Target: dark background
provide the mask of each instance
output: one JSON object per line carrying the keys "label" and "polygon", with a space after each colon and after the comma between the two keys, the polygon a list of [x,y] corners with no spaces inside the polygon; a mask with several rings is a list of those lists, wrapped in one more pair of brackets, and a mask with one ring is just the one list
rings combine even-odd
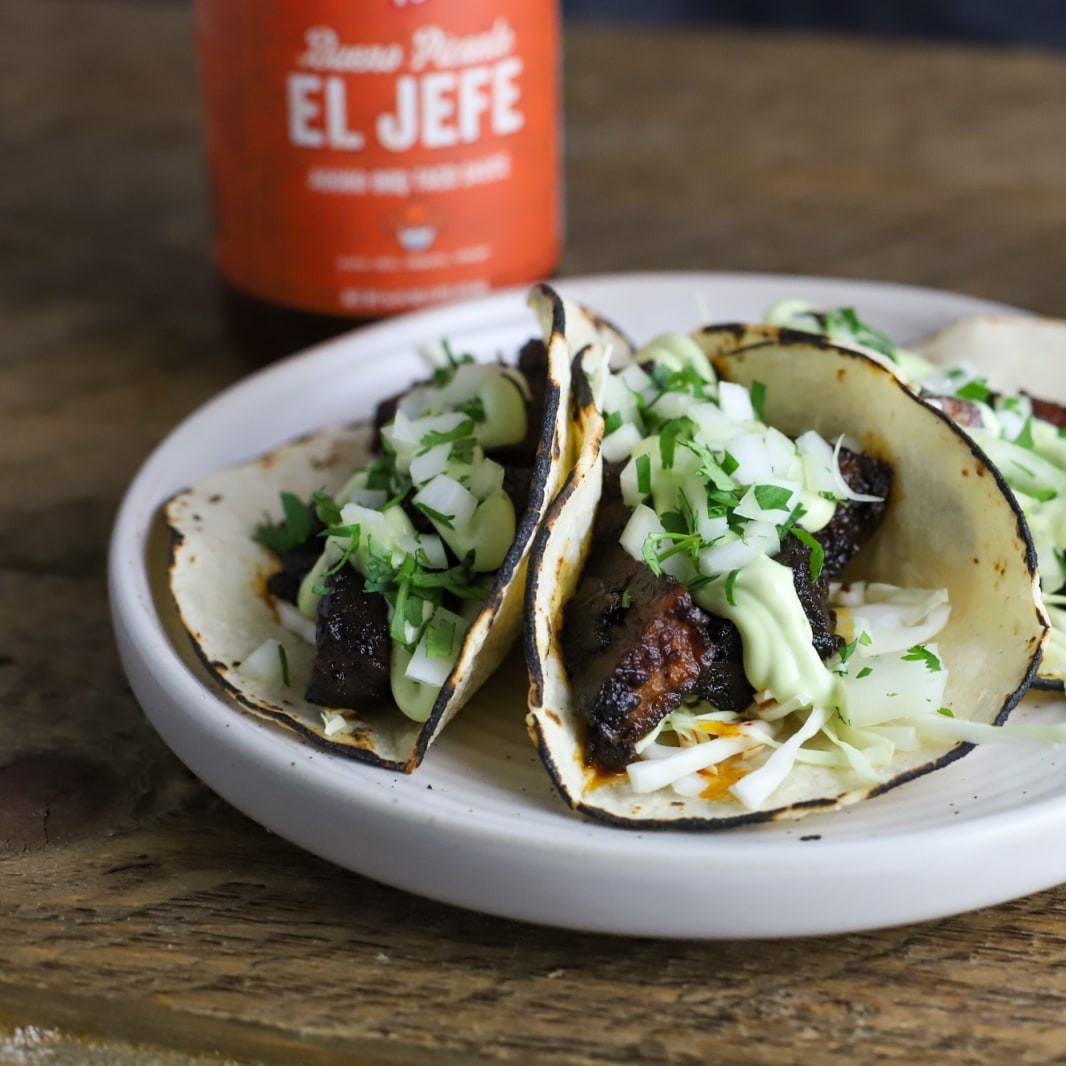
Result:
{"label": "dark background", "polygon": [[1066,47],[1066,0],[563,0],[564,13],[575,20],[673,22],[836,31],[898,37],[1044,46],[1051,48]]}

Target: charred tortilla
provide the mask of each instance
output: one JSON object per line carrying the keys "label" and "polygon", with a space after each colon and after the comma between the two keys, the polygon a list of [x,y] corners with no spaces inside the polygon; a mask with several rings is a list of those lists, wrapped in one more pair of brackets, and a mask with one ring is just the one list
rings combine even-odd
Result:
{"label": "charred tortilla", "polygon": [[[939,637],[940,652],[951,666],[943,712],[976,723],[1002,723],[1032,679],[1045,637],[1046,623],[1036,591],[1034,553],[1017,506],[999,475],[948,418],[919,401],[910,389],[874,359],[805,334],[737,327],[703,330],[696,338],[724,381],[765,385],[765,421],[792,437],[813,429],[829,439],[844,433],[861,443],[863,451],[891,465],[894,480],[879,529],[846,569],[845,578],[921,588],[947,587],[951,602],[950,620]],[[580,456],[550,510],[534,546],[527,595],[527,652],[531,675],[529,731],[558,790],[573,809],[614,825],[708,830],[844,806],[940,767],[967,752],[970,746],[945,738],[896,755],[876,785],[837,767],[798,764],[760,809],[745,808],[726,788],[682,796],[668,789],[637,794],[624,774],[605,773],[590,765],[586,748],[587,723],[575,713],[575,693],[560,641],[565,610],[579,585],[603,492],[603,418],[597,406],[600,372],[574,376]],[[771,755],[767,750],[748,756],[744,774],[759,768]]]}
{"label": "charred tortilla", "polygon": [[[205,667],[242,707],[291,730],[332,751],[387,768],[413,772],[440,731],[501,662],[521,626],[521,607],[529,550],[536,530],[571,461],[571,424],[569,419],[570,355],[566,318],[574,314],[547,286],[540,286],[529,296],[547,349],[547,385],[526,509],[516,516],[516,533],[461,644],[458,659],[443,684],[424,723],[413,720],[394,708],[369,712],[359,707],[327,708],[308,702],[304,695],[315,649],[289,632],[265,586],[279,563],[251,537],[264,515],[277,511],[280,491],[305,500],[318,490],[332,491],[345,482],[353,468],[369,462],[375,441],[375,427],[365,425],[328,430],[286,445],[254,462],[217,472],[169,501],[164,510],[174,539],[169,581],[181,618]],[[285,648],[284,677],[274,678],[241,670],[245,657],[274,640]],[[344,729],[329,735],[322,711],[341,710]],[[582,316],[581,323],[593,336],[598,328]]]}

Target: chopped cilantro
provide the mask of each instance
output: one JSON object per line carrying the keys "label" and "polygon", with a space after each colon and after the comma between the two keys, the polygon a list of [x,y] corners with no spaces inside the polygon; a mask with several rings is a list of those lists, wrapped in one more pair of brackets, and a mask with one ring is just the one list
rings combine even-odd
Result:
{"label": "chopped cilantro", "polygon": [[605,433],[607,437],[621,427],[623,423],[623,419],[620,412],[615,411],[606,413],[604,417]]}
{"label": "chopped cilantro", "polygon": [[461,413],[465,414],[475,423],[485,423],[487,416],[483,401],[480,396],[475,396],[464,403],[457,405],[456,410]]}
{"label": "chopped cilantro", "polygon": [[435,522],[449,529],[454,529],[454,516],[444,514],[421,502],[416,502],[415,506]]}
{"label": "chopped cilantro", "polygon": [[461,422],[450,431],[429,431],[422,437],[420,442],[421,448],[418,454],[423,455],[437,445],[454,442],[472,435],[475,429],[474,420],[468,417]]}
{"label": "chopped cilantro", "polygon": [[739,569],[734,569],[728,573],[725,583],[724,591],[727,603],[736,606],[735,591],[735,584],[740,571]]}
{"label": "chopped cilantro", "polygon": [[933,652],[923,645],[916,645],[909,648],[907,654],[902,656],[902,661],[919,661],[924,663],[929,671],[934,672],[939,672],[942,668],[941,662]]}
{"label": "chopped cilantro", "polygon": [[794,526],[789,532],[810,549],[809,572],[811,581],[816,582],[821,574],[824,564],[824,550],[821,544],[807,531],[798,526]]}
{"label": "chopped cilantro", "polygon": [[443,618],[438,618],[427,627],[425,635],[427,655],[432,658],[446,658],[451,656],[454,644],[456,626],[454,620]]}
{"label": "chopped cilantro", "polygon": [[620,604],[623,609],[628,609],[632,604],[632,597],[630,592],[627,587],[623,592],[620,599]]}
{"label": "chopped cilantro", "polygon": [[792,498],[792,491],[786,487],[764,484],[752,486],[756,501],[761,509],[765,511],[785,509]]}
{"label": "chopped cilantro", "polygon": [[252,537],[255,542],[277,553],[290,551],[304,543],[310,535],[311,527],[311,511],[309,506],[298,497],[289,492],[280,492],[280,499],[284,517],[281,522],[274,524],[269,519],[257,526]]}
{"label": "chopped cilantro", "polygon": [[872,667],[866,666],[861,669],[856,676],[858,680],[869,676],[873,672]]}
{"label": "chopped cilantro", "polygon": [[637,485],[638,491],[642,496],[646,496],[650,494],[652,489],[651,482],[651,462],[649,454],[644,454],[637,457],[636,462]]}
{"label": "chopped cilantro", "polygon": [[341,509],[334,499],[321,489],[313,494],[312,499],[318,519],[326,526],[338,526],[341,522]]}
{"label": "chopped cilantro", "polygon": [[684,515],[678,511],[669,511],[664,513],[659,517],[665,530],[670,533],[681,534],[688,534],[690,531],[690,527]]}
{"label": "chopped cilantro", "polygon": [[978,378],[968,383],[956,390],[955,396],[960,399],[975,402],[987,403],[992,391],[988,388],[986,378]]}
{"label": "chopped cilantro", "polygon": [[1032,417],[1026,418],[1026,420],[1014,443],[1019,446],[1028,450],[1034,450],[1034,442],[1032,434]]}
{"label": "chopped cilantro", "polygon": [[753,381],[750,392],[752,406],[758,420],[765,421],[765,409],[766,387],[764,383],[759,381]]}
{"label": "chopped cilantro", "polygon": [[950,718],[954,718],[954,715],[951,709],[945,706],[938,708],[937,713],[943,716]]}

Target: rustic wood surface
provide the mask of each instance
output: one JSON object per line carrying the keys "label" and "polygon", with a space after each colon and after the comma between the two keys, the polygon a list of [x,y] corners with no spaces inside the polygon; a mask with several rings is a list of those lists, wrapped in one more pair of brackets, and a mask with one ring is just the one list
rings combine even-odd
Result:
{"label": "rustic wood surface", "polygon": [[[178,419],[247,369],[223,338],[212,282],[190,9],[179,3],[7,0],[0,7],[0,478],[0,1062],[625,1063],[928,1061],[947,1063],[1066,1061],[1066,888],[937,923],[804,942],[684,943],[575,935],[469,914],[385,888],[304,854],[233,811],[187,773],[151,731],[126,686],[111,639],[105,594],[105,544],[119,495],[148,451]],[[562,273],[691,268],[819,273],[933,284],[1066,316],[1066,140],[1062,136],[1066,56],[764,35],[568,29],[566,41],[568,243]]]}

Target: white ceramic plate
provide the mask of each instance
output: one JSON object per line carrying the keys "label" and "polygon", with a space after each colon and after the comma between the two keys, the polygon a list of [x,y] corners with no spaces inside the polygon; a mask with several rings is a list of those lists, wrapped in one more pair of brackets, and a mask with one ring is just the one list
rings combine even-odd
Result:
{"label": "white ceramic plate", "polygon": [[[217,466],[249,458],[307,430],[368,415],[376,401],[425,372],[415,351],[425,341],[447,337],[460,349],[511,353],[535,331],[521,292],[507,292],[475,303],[412,315],[351,334],[261,372],[221,394],[180,425],[150,457],[128,491],[114,531],[110,563],[112,605],[118,643],[133,689],[161,736],[198,776],[247,815],[304,848],[369,877],[426,896],[496,915],[588,931],[694,938],[770,937],[845,932],[946,916],[1020,896],[1066,881],[1066,849],[1051,845],[1066,832],[1066,757],[1057,750],[1019,743],[979,749],[951,766],[845,811],[709,835],[628,831],[591,823],[571,814],[554,793],[523,731],[525,676],[515,660],[452,724],[415,775],[406,778],[333,756],[235,709],[197,668],[174,622],[165,583],[166,545],[156,517],[160,501]],[[966,315],[1006,309],[970,298],[898,286],[787,277],[704,274],[660,274],[560,280],[558,290],[613,317],[638,340],[666,328],[693,328],[704,316],[714,321],[757,319],[777,299],[796,296],[820,305],[850,305],[901,342],[920,337]],[[1033,697],[1015,712],[1014,720],[1061,720],[1066,703]]]}

